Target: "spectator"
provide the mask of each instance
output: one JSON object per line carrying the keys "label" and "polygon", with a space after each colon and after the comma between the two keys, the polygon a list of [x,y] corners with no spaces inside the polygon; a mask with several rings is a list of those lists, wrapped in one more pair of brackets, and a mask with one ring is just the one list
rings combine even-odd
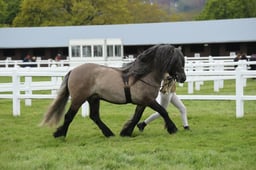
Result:
{"label": "spectator", "polygon": [[[248,59],[245,53],[241,54],[242,53],[238,53],[236,57],[234,58],[234,62],[238,62],[240,60],[244,60],[248,61]],[[236,68],[237,66],[238,65],[233,66]]]}
{"label": "spectator", "polygon": [[32,60],[31,56],[32,55],[28,54],[24,57],[23,62],[31,62]]}
{"label": "spectator", "polygon": [[36,62],[36,58],[34,55],[32,58],[30,54],[28,54],[24,57],[23,62],[29,62],[29,64],[23,64],[22,67],[36,67],[36,64],[31,64],[31,62]]}
{"label": "spectator", "polygon": [[61,59],[61,55],[62,54],[58,53],[55,58],[55,61],[60,61]]}

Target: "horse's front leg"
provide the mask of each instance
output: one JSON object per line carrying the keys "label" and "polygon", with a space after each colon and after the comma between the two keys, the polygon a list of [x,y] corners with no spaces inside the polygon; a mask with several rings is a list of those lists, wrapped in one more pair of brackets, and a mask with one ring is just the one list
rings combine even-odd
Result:
{"label": "horse's front leg", "polygon": [[94,96],[93,96],[91,97],[90,97],[88,101],[90,106],[90,119],[92,119],[97,125],[101,130],[103,134],[107,137],[114,136],[114,133],[107,127],[108,126],[104,124],[100,118],[99,114],[99,110],[100,100],[98,97]]}
{"label": "horse's front leg", "polygon": [[170,134],[177,132],[178,129],[177,128],[173,121],[172,121],[168,115],[168,112],[158,103],[154,100],[149,106],[151,108],[159,113],[163,118],[165,122],[167,130]]}
{"label": "horse's front leg", "polygon": [[141,117],[144,110],[145,110],[145,106],[137,105],[136,110],[135,108],[135,113],[131,119],[127,121],[123,127],[123,128],[120,133],[121,136],[131,136],[132,132],[133,132],[134,128],[139,121]]}

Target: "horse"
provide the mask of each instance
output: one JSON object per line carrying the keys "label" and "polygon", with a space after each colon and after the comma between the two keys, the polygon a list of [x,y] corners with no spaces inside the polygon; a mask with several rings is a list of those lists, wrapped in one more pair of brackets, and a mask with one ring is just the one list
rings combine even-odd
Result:
{"label": "horse", "polygon": [[[60,120],[64,117],[64,121],[53,134],[54,138],[61,137],[66,137],[69,126],[82,104],[87,100],[89,104],[89,117],[99,128],[106,137],[114,136],[114,134],[102,120],[101,120],[99,111],[100,103],[100,99],[114,104],[124,104],[131,103],[136,105],[135,112],[131,119],[125,123],[120,133],[120,136],[131,136],[135,126],[139,121],[145,108],[149,107],[159,113],[163,118],[165,122],[165,126],[170,134],[175,133],[178,129],[168,115],[167,111],[161,105],[157,103],[156,99],[164,74],[168,73],[178,81],[182,83],[186,80],[186,75],[184,71],[184,67],[185,63],[183,54],[180,49],[168,44],[158,44],[147,49],[137,56],[137,58],[132,62],[119,68],[115,68],[92,63],[86,63],[76,67],[67,73],[64,77],[56,98],[54,100],[45,114],[40,126],[46,125],[50,126],[59,124]],[[69,108],[64,116],[64,112],[69,96],[71,101]]]}

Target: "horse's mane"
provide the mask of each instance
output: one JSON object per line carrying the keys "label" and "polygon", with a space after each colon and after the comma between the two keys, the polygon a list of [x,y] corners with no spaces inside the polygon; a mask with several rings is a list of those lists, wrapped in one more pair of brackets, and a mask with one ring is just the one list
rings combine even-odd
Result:
{"label": "horse's mane", "polygon": [[128,76],[132,76],[135,78],[135,82],[136,81],[141,78],[148,74],[154,70],[159,72],[160,75],[163,75],[168,69],[170,65],[173,60],[174,47],[171,45],[167,44],[163,45],[164,44],[160,44],[151,47],[140,54],[138,56],[135,61],[132,62],[127,64],[121,68],[121,71]]}

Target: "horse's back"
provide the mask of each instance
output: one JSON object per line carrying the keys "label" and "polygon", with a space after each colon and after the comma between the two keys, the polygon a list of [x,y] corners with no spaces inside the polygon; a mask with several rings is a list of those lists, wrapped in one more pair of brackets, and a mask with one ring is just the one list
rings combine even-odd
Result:
{"label": "horse's back", "polygon": [[79,97],[87,99],[86,98],[94,94],[100,95],[99,96],[99,97],[109,101],[117,102],[115,98],[115,97],[119,98],[122,97],[123,99],[123,87],[122,72],[118,69],[101,65],[91,63],[87,63],[79,66],[73,69],[71,72],[68,85],[70,92],[71,97],[79,96]]}

